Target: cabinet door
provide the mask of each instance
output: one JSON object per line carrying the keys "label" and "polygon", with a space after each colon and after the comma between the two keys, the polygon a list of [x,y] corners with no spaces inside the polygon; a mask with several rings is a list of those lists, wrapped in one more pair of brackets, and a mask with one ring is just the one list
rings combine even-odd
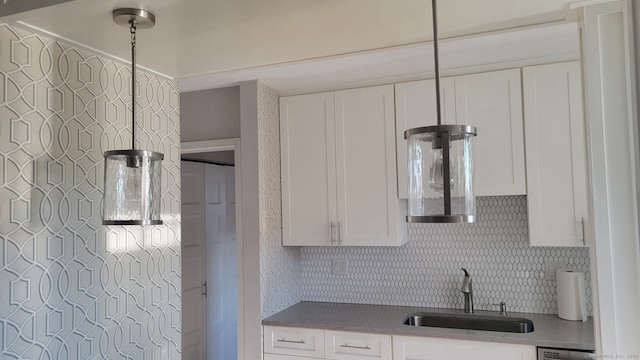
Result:
{"label": "cabinet door", "polygon": [[438,338],[407,337],[403,336],[393,336],[393,360],[467,360],[471,359],[476,360],[535,360],[537,355],[535,346],[496,343]]}
{"label": "cabinet door", "polygon": [[324,330],[320,329],[314,329],[287,327],[264,326],[264,354],[276,354],[294,356],[299,356],[319,358],[324,358]]}
{"label": "cabinet door", "polygon": [[[394,96],[392,85],[340,91],[335,93],[336,147],[336,156],[338,232],[338,240],[341,245],[356,246],[360,245],[381,246],[399,245],[399,209],[397,195],[395,140]],[[406,228],[406,223],[400,224]]]}
{"label": "cabinet door", "polygon": [[582,105],[581,71],[579,62],[571,62],[530,67],[523,69],[524,89],[525,131],[526,138],[528,207],[530,244],[534,246],[584,246],[583,222],[587,220],[587,185],[585,132]]}
{"label": "cabinet door", "polygon": [[326,359],[350,360],[392,360],[391,341],[391,335],[385,335],[348,332],[325,331],[325,355]]}
{"label": "cabinet door", "polygon": [[[396,141],[398,194],[399,199],[407,199],[408,182],[407,175],[408,168],[407,161],[407,144],[404,138],[404,131],[412,128],[437,125],[437,120],[435,80],[425,80],[395,84]],[[445,78],[441,80],[442,124],[456,124],[454,78]]]}
{"label": "cabinet door", "polygon": [[336,210],[334,100],[333,92],[287,97],[280,98],[281,167],[283,245],[331,245],[331,223],[337,221]]}
{"label": "cabinet door", "polygon": [[522,115],[520,69],[509,70],[484,73],[455,77],[456,107],[456,114],[457,124],[473,125],[477,128],[478,132],[473,145],[475,174],[474,179],[474,187],[476,196],[511,195],[517,195],[526,194],[524,146]]}

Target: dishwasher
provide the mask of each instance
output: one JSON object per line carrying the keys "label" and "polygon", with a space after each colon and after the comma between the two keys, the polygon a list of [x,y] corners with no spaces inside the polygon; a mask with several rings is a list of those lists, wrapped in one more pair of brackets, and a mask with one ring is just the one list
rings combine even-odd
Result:
{"label": "dishwasher", "polygon": [[591,351],[576,350],[564,349],[548,348],[538,347],[538,353],[537,360],[575,360],[594,359],[596,358],[595,354]]}

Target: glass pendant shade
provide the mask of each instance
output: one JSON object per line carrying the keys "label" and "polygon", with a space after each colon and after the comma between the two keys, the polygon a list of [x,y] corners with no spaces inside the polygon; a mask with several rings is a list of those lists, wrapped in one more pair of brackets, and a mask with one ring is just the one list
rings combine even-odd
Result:
{"label": "glass pendant shade", "polygon": [[464,125],[439,125],[406,130],[405,135],[408,145],[408,222],[431,222],[446,223],[475,222],[475,198],[473,192],[473,167],[472,152],[473,140],[476,134],[476,127]]}
{"label": "glass pendant shade", "polygon": [[159,225],[163,223],[160,218],[161,198],[161,179],[162,161],[164,157],[162,153],[140,150],[116,150],[104,152],[104,159],[105,163],[104,172],[103,225]]}

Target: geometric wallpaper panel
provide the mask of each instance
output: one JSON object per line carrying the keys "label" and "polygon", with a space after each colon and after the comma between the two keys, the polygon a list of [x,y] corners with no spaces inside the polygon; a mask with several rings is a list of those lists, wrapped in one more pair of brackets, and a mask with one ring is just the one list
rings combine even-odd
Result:
{"label": "geometric wallpaper panel", "polygon": [[[468,268],[473,280],[475,308],[479,310],[498,310],[493,304],[506,302],[508,311],[553,314],[557,314],[556,284],[554,279],[545,278],[545,265],[557,263],[567,268],[585,272],[589,315],[592,310],[591,297],[589,255],[587,248],[533,247],[528,246],[527,205],[525,196],[506,196],[502,197],[477,197],[478,222],[471,224],[409,224],[409,243],[397,248],[363,247],[301,247],[302,282],[302,301],[313,301],[418,306],[441,308],[463,308],[463,297],[460,291],[463,278],[462,267]],[[330,262],[335,259],[348,260],[348,275],[332,275]]]}
{"label": "geometric wallpaper panel", "polygon": [[162,216],[164,226],[101,226],[101,209],[104,165],[102,153],[107,150],[131,148],[131,99],[129,66],[5,24],[0,26],[0,359],[179,359],[181,346],[180,182],[179,96],[175,82],[144,72],[138,73],[137,147],[164,153],[162,185]]}

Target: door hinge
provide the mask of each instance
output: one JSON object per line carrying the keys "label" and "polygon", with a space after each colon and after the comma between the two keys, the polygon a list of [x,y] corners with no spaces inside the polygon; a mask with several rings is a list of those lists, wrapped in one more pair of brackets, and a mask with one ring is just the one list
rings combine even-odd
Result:
{"label": "door hinge", "polygon": [[201,284],[201,294],[206,297],[207,297],[207,283],[206,281]]}

